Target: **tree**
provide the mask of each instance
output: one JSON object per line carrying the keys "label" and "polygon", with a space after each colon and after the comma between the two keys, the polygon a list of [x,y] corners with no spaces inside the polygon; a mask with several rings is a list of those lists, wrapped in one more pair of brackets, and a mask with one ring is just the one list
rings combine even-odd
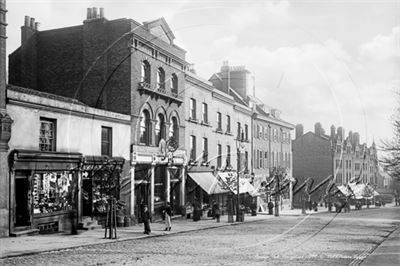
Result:
{"label": "tree", "polygon": [[[387,140],[383,141],[383,150],[386,154],[381,160],[384,170],[395,180],[400,181],[400,98],[398,101],[398,106],[396,112],[393,117],[393,130],[394,136],[392,140]],[[398,98],[400,95],[400,91],[397,94]]]}

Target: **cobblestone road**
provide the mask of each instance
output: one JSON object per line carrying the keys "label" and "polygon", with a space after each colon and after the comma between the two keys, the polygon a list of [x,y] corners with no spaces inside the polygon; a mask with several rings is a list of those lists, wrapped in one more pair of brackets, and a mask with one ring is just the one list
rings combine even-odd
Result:
{"label": "cobblestone road", "polygon": [[7,265],[153,265],[301,265],[357,265],[395,229],[400,225],[400,208],[382,208],[375,210],[371,209],[339,214],[330,213],[310,216],[286,217],[281,217],[260,222],[242,224],[188,233],[174,234],[163,236],[83,247],[0,260],[0,264]]}

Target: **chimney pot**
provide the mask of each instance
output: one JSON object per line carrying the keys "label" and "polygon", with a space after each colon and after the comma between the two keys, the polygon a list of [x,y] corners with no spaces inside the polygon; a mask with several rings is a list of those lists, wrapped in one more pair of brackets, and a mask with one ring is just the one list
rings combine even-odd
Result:
{"label": "chimney pot", "polygon": [[103,18],[104,16],[104,8],[100,8],[100,18]]}
{"label": "chimney pot", "polygon": [[24,26],[29,27],[30,21],[30,17],[29,16],[25,16],[25,19]]}
{"label": "chimney pot", "polygon": [[97,9],[98,8],[94,7],[91,9],[93,10],[92,13],[92,18],[97,18],[98,14],[97,13]]}
{"label": "chimney pot", "polygon": [[30,18],[30,26],[33,30],[35,26],[35,18]]}
{"label": "chimney pot", "polygon": [[87,19],[91,19],[92,17],[92,8],[87,8]]}
{"label": "chimney pot", "polygon": [[39,30],[40,24],[39,22],[35,22],[35,30]]}

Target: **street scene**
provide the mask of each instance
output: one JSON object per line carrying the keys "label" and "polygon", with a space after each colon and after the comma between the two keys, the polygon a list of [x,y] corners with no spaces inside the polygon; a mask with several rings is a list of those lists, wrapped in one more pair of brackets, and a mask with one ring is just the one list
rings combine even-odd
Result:
{"label": "street scene", "polygon": [[[151,237],[142,238],[141,232],[129,232],[131,239],[127,239],[117,242],[84,245],[79,247],[65,249],[58,251],[40,253],[33,255],[16,256],[0,260],[5,265],[64,265],[67,260],[70,265],[208,265],[366,265],[398,265],[400,257],[398,253],[400,246],[400,213],[399,208],[391,207],[384,208],[374,208],[338,214],[325,212],[311,214],[303,216],[288,213],[280,217],[263,216],[257,218],[249,216],[249,220],[243,223],[227,224],[224,218],[216,228],[215,220],[207,220],[201,225],[197,225],[190,221],[177,220],[172,223],[174,231],[168,232],[163,231],[163,224],[152,224],[155,234]],[[60,241],[66,237],[61,235]]]}
{"label": "street scene", "polygon": [[14,1],[0,0],[0,261],[2,265],[374,265],[400,265],[400,46],[399,2],[393,0],[378,2],[368,0],[328,1],[256,0],[150,0]]}

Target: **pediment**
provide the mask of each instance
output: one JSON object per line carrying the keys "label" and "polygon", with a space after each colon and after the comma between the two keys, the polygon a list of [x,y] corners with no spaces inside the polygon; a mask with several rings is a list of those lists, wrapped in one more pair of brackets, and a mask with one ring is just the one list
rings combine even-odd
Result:
{"label": "pediment", "polygon": [[149,22],[144,22],[143,24],[146,29],[152,34],[158,38],[170,44],[173,44],[173,39],[174,41],[175,37],[172,31],[167,23],[163,17]]}

